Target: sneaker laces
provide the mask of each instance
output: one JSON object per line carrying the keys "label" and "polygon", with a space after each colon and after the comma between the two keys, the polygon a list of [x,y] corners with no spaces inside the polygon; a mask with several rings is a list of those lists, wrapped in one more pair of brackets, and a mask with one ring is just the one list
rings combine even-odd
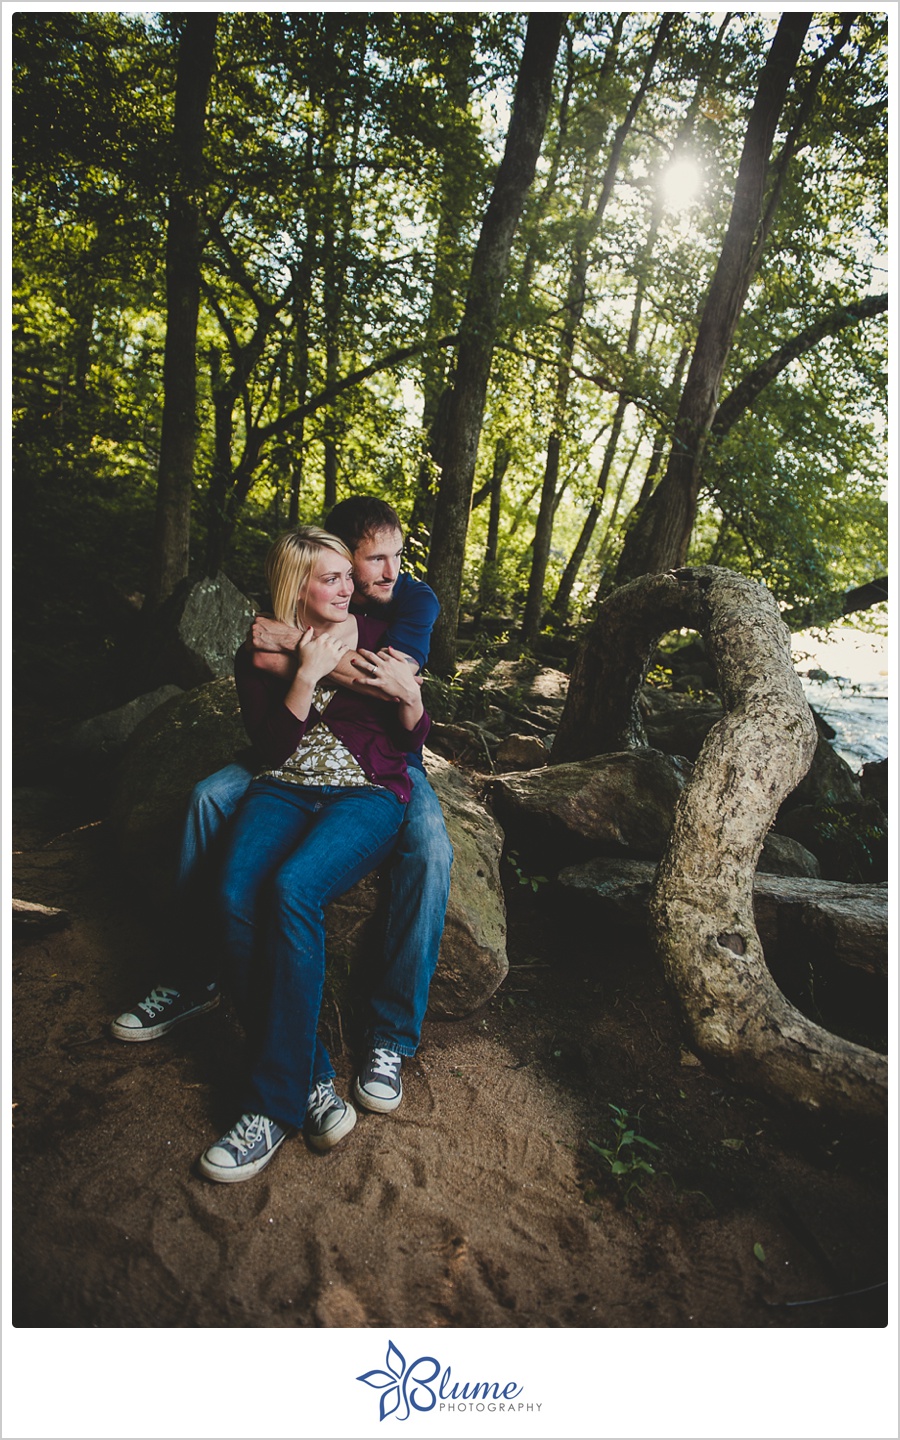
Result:
{"label": "sneaker laces", "polygon": [[263,1136],[267,1122],[266,1117],[262,1115],[245,1113],[219,1144],[230,1146],[244,1156],[259,1140]]}
{"label": "sneaker laces", "polygon": [[340,1103],[335,1091],[333,1080],[317,1082],[309,1097],[307,1113],[313,1123],[317,1123],[323,1118],[324,1114],[336,1104]]}
{"label": "sneaker laces", "polygon": [[373,1059],[368,1067],[372,1076],[382,1076],[391,1081],[395,1081],[402,1063],[402,1057],[399,1053],[383,1048],[374,1048],[372,1052]]}
{"label": "sneaker laces", "polygon": [[151,1019],[157,1014],[163,1012],[167,1005],[172,1004],[180,995],[179,991],[166,987],[156,987],[151,992],[138,1006],[137,1008],[146,1012]]}

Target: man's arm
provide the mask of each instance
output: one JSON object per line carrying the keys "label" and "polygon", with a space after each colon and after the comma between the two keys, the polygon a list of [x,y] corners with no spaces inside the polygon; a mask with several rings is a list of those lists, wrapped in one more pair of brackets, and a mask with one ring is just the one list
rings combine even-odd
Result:
{"label": "man's arm", "polygon": [[[251,627],[247,641],[255,668],[289,679],[296,669],[296,648],[302,631],[265,615],[257,615]],[[399,698],[387,692],[377,679],[373,681],[373,663],[355,650],[346,650],[328,678],[347,689],[363,689],[387,699]],[[393,650],[394,657],[406,660],[414,672],[418,672],[419,664],[415,657]]]}

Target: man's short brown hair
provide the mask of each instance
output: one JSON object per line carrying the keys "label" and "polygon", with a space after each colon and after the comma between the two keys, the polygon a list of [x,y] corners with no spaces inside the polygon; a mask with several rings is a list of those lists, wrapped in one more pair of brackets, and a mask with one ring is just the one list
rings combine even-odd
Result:
{"label": "man's short brown hair", "polygon": [[395,510],[388,503],[370,495],[352,495],[338,503],[324,520],[324,529],[340,538],[354,552],[362,540],[373,536],[383,530],[402,530],[401,522]]}

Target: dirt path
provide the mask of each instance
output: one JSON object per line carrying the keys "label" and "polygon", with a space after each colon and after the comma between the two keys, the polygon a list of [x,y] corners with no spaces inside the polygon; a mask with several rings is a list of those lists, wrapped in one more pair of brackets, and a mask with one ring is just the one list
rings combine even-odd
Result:
{"label": "dirt path", "polygon": [[[16,797],[15,894],[70,910],[70,927],[14,946],[14,1323],[19,1326],[94,1327],[468,1326],[473,1327],[859,1327],[885,1324],[885,1290],[827,1303],[796,1304],[877,1285],[887,1277],[886,1185],[880,1156],[827,1137],[803,1139],[769,1109],[729,1090],[685,1053],[649,957],[609,937],[586,936],[543,894],[511,889],[511,977],[488,1007],[461,1023],[427,1023],[419,1056],[404,1069],[406,1099],[394,1117],[363,1116],[347,1141],[324,1158],[293,1139],[259,1180],[235,1187],[210,1185],[196,1173],[197,1155],[233,1118],[230,1090],[240,1054],[240,1033],[226,1005],[157,1043],[129,1047],[107,1037],[105,1023],[155,978],[155,940],[139,902],[118,875],[100,822],[83,828],[56,796],[28,790]],[[588,1141],[608,1148],[613,1132],[610,1102],[627,1111],[660,1149],[640,1151],[654,1167],[630,1193]],[[352,1056],[335,1057],[341,1081],[349,1080]]]}

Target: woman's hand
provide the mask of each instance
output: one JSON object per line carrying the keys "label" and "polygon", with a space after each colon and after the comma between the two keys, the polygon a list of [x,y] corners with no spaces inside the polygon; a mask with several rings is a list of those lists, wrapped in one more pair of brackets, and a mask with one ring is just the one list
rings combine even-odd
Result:
{"label": "woman's hand", "polygon": [[331,673],[341,656],[349,647],[346,642],[327,632],[316,633],[311,626],[300,632],[300,636],[296,646],[296,653],[298,666],[297,679],[301,678],[313,687],[321,680]]}

